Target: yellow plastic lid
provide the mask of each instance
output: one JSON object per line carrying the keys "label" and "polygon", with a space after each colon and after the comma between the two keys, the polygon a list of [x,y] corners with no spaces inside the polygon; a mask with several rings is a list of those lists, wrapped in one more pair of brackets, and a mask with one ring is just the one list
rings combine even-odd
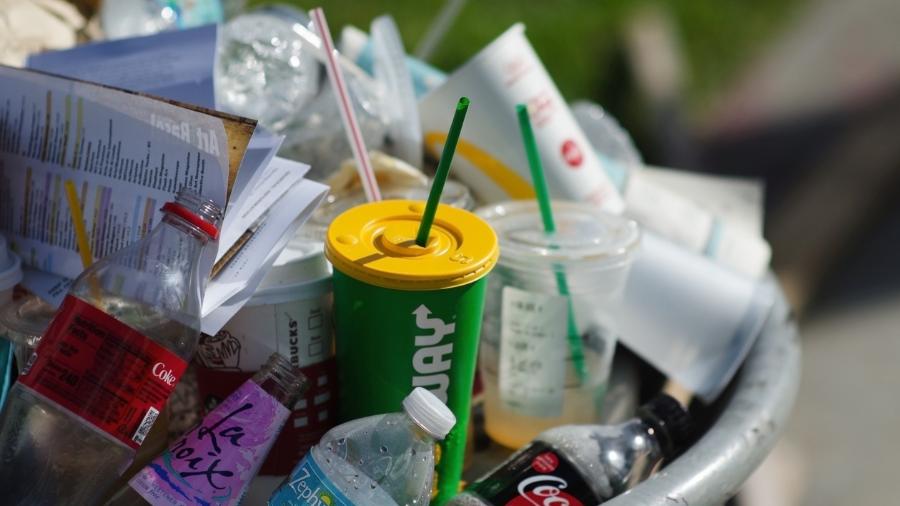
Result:
{"label": "yellow plastic lid", "polygon": [[483,219],[468,211],[440,204],[425,247],[416,246],[415,239],[425,205],[424,201],[390,200],[363,204],[348,210],[334,219],[328,229],[325,244],[325,256],[337,270],[360,281],[385,288],[416,291],[449,288],[471,283],[487,275],[497,262],[499,251],[497,238],[492,228]]}

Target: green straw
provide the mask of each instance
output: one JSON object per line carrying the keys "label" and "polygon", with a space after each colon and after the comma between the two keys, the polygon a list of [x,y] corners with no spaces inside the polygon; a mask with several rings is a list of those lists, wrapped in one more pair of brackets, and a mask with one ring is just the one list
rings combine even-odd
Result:
{"label": "green straw", "polygon": [[[523,140],[543,224],[545,231],[548,235],[553,235],[556,230],[551,207],[551,202],[537,146],[526,104],[517,104],[516,109]],[[574,366],[579,379],[583,382],[586,377],[582,344],[575,322],[575,316],[566,278],[561,268],[554,270],[559,293],[567,298],[567,335]]]}
{"label": "green straw", "polygon": [[444,185],[448,176],[452,160],[470,101],[465,97],[460,97],[443,149],[419,228],[416,239],[416,244],[421,247],[426,247],[429,235],[441,196]]}

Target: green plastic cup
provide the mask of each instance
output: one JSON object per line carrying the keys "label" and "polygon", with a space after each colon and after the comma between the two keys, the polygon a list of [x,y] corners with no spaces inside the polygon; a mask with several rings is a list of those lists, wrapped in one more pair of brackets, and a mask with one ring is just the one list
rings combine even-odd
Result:
{"label": "green plastic cup", "polygon": [[441,444],[440,460],[437,466],[438,504],[458,493],[464,455],[487,275],[497,262],[499,252],[496,234],[484,220],[465,210],[440,205],[425,247],[416,246],[415,237],[426,204],[419,201],[398,200],[368,203],[347,210],[332,222],[325,241],[325,254],[334,267],[334,307],[341,414],[342,420],[398,411],[404,397],[415,387],[427,388],[443,400],[456,416],[457,424]]}

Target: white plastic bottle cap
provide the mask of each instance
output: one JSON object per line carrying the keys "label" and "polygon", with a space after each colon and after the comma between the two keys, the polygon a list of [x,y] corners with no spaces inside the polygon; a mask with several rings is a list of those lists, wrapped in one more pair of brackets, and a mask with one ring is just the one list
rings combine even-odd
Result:
{"label": "white plastic bottle cap", "polygon": [[421,387],[416,387],[402,402],[405,412],[421,427],[430,435],[436,439],[442,440],[456,424],[456,418],[449,408],[431,392]]}

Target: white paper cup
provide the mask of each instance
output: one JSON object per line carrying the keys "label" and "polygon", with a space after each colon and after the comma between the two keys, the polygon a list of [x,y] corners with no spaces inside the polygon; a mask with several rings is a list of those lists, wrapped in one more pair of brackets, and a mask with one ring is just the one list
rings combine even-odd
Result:
{"label": "white paper cup", "polygon": [[308,243],[303,247],[295,242],[283,251],[250,300],[215,336],[202,336],[196,359],[203,365],[197,372],[199,392],[207,408],[220,401],[263,366],[271,352],[277,352],[286,357],[310,379],[310,387],[296,405],[260,472],[264,475],[286,475],[312,445],[335,423],[337,414],[337,373],[334,355],[332,324],[332,289],[331,274],[320,245]]}
{"label": "white paper cup", "polygon": [[471,104],[453,161],[453,174],[471,188],[481,202],[490,203],[513,199],[529,199],[535,197],[515,109],[516,104],[524,103],[528,105],[534,131],[551,194],[555,198],[591,203],[609,212],[621,213],[624,204],[566,103],[524,34],[524,26],[517,23],[449,76],[446,82],[423,98],[420,105],[426,147],[435,155],[439,155],[458,99],[462,96],[470,97]]}

